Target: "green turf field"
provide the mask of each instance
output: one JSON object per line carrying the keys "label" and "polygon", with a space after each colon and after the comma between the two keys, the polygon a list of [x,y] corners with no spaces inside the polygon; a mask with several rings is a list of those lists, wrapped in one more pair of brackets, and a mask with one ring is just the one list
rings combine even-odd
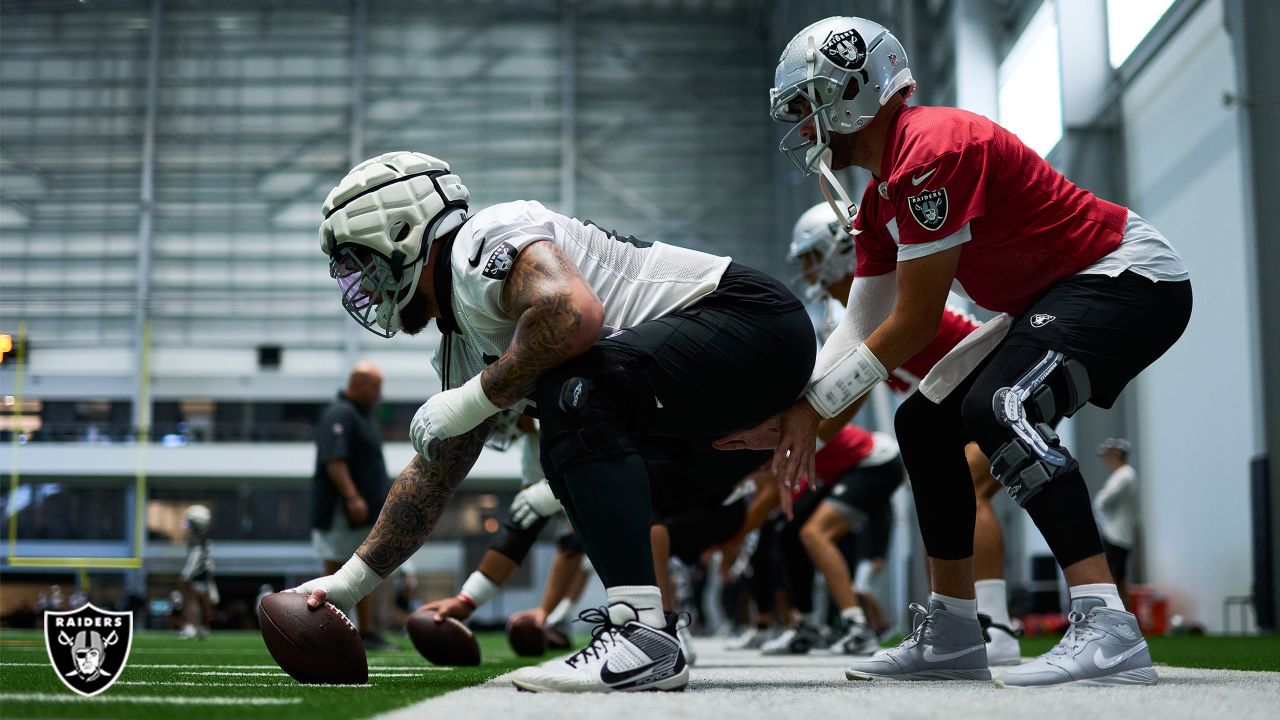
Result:
{"label": "green turf field", "polygon": [[[1280,671],[1280,637],[1208,637],[1182,636],[1168,637],[1156,636],[1147,638],[1153,660],[1158,665],[1211,669]],[[1043,653],[1055,645],[1059,638],[1036,637],[1022,639],[1021,646],[1024,657]]]}
{"label": "green turf field", "polygon": [[274,664],[257,632],[221,632],[204,641],[182,641],[167,633],[141,633],[134,638],[129,661],[119,680],[108,691],[88,699],[70,692],[54,674],[39,631],[4,630],[0,632],[0,716],[5,720],[48,718],[207,718],[310,717],[340,720],[365,717],[486,680],[539,659],[516,658],[501,632],[478,634],[483,661],[479,667],[445,669],[429,665],[404,638],[398,639],[402,651],[369,653],[369,684],[361,687],[300,686]]}

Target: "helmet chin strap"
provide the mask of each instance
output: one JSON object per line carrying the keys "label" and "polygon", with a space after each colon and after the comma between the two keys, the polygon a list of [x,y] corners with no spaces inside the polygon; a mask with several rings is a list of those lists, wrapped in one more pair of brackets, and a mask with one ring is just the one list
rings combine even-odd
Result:
{"label": "helmet chin strap", "polygon": [[[858,234],[853,227],[853,219],[857,216],[858,209],[856,205],[850,198],[842,184],[829,167],[832,152],[829,146],[822,154],[818,162],[820,188],[825,198],[835,213],[842,227],[851,234]],[[839,202],[833,197],[832,190],[838,196]]]}

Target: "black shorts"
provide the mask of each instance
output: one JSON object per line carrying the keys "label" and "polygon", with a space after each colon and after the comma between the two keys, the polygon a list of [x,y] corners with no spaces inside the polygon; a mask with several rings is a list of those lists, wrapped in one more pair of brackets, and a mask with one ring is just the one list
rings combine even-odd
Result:
{"label": "black shorts", "polygon": [[747,502],[745,498],[724,506],[714,506],[703,510],[661,519],[656,523],[666,527],[669,537],[670,555],[687,564],[694,564],[705,550],[729,539],[740,529],[745,518]]}
{"label": "black shorts", "polygon": [[1067,278],[1051,288],[1017,319],[1003,345],[1055,350],[1087,367],[1091,385],[1091,403],[1103,408],[1110,408],[1127,383],[1158,358],[1181,336],[1190,318],[1192,294],[1190,281],[1154,282],[1128,270],[1114,278],[1103,275],[1078,275]]}
{"label": "black shorts", "polygon": [[[840,511],[850,518],[855,530],[867,519],[888,512],[890,499],[905,477],[905,469],[900,457],[894,457],[891,461],[870,467],[856,466],[844,472],[834,484],[825,502],[842,507]],[[862,520],[855,522],[855,516],[861,516]]]}
{"label": "black shorts", "polygon": [[1102,543],[1108,566],[1110,570],[1112,577],[1115,582],[1124,582],[1127,577],[1127,568],[1130,549],[1120,546],[1112,544],[1103,538]]}

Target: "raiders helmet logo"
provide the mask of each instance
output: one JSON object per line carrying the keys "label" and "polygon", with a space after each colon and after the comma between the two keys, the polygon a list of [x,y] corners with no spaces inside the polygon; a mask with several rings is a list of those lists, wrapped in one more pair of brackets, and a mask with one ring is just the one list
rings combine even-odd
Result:
{"label": "raiders helmet logo", "polygon": [[482,272],[483,276],[497,280],[504,280],[509,273],[514,263],[517,253],[516,247],[504,241],[490,255]]}
{"label": "raiders helmet logo", "polygon": [[1056,319],[1056,316],[1041,313],[1032,315],[1030,319],[1030,322],[1033,327],[1038,328],[1043,327]]}
{"label": "raiders helmet logo", "polygon": [[117,680],[127,661],[131,648],[133,615],[129,612],[104,611],[90,603],[76,610],[63,612],[49,611],[44,614],[44,631],[47,654],[60,680],[73,691],[85,696],[93,696],[106,690]]}
{"label": "raiders helmet logo", "polygon": [[930,231],[935,231],[942,227],[946,219],[948,209],[947,194],[945,188],[941,188],[934,190],[928,190],[918,195],[909,197],[908,205],[912,215],[921,226]]}
{"label": "raiders helmet logo", "polygon": [[859,70],[866,61],[866,43],[859,33],[853,28],[845,31],[832,34],[823,44],[819,51],[837,66],[847,70]]}

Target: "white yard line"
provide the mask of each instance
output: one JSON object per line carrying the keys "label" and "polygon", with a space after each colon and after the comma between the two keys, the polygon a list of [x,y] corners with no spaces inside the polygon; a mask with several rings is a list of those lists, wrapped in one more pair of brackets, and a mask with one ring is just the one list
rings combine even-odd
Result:
{"label": "white yard line", "polygon": [[697,641],[699,666],[692,668],[691,683],[684,693],[599,694],[579,695],[521,693],[515,690],[507,675],[378,716],[379,720],[420,720],[424,718],[501,718],[505,720],[598,720],[615,716],[634,720],[778,720],[784,718],[981,718],[985,720],[1121,720],[1179,718],[1249,720],[1274,720],[1280,701],[1280,673],[1188,669],[1159,666],[1160,682],[1157,686],[1100,688],[1066,687],[1032,690],[999,689],[992,683],[960,682],[849,682],[842,675],[847,660],[841,656],[762,657],[757,653],[724,651],[720,641]]}
{"label": "white yard line", "polygon": [[[281,671],[277,665],[244,665],[221,663],[223,664],[173,664],[139,663],[130,662],[126,665],[126,669],[148,668],[153,669],[233,669],[246,671],[251,670],[266,670]],[[446,671],[454,669],[450,667],[423,665],[370,665],[370,669],[383,670],[426,671]],[[0,667],[14,666],[19,667],[50,667],[50,662],[11,662],[5,661],[0,663]]]}
{"label": "white yard line", "polygon": [[[276,669],[275,673],[262,673],[262,671],[252,671],[252,673],[242,673],[236,670],[199,670],[188,673],[177,673],[181,675],[198,675],[217,676],[222,675],[243,678],[262,678],[262,676],[276,676],[276,678],[289,678],[282,670]],[[370,678],[417,678],[418,673],[369,673]]]}
{"label": "white yard line", "polygon": [[[239,688],[296,688],[300,686],[293,681],[270,683],[223,681],[208,680],[200,681],[164,681],[120,680],[115,684],[122,685],[157,687],[216,687]],[[367,684],[361,685],[324,685],[325,688],[346,688],[367,689],[374,686]]]}
{"label": "white yard line", "polygon": [[180,695],[171,696],[104,694],[88,699],[76,694],[34,693],[0,693],[0,701],[55,703],[67,703],[67,702],[183,705],[288,705],[302,703],[302,698],[284,698],[262,697],[242,698],[208,697],[203,698]]}

